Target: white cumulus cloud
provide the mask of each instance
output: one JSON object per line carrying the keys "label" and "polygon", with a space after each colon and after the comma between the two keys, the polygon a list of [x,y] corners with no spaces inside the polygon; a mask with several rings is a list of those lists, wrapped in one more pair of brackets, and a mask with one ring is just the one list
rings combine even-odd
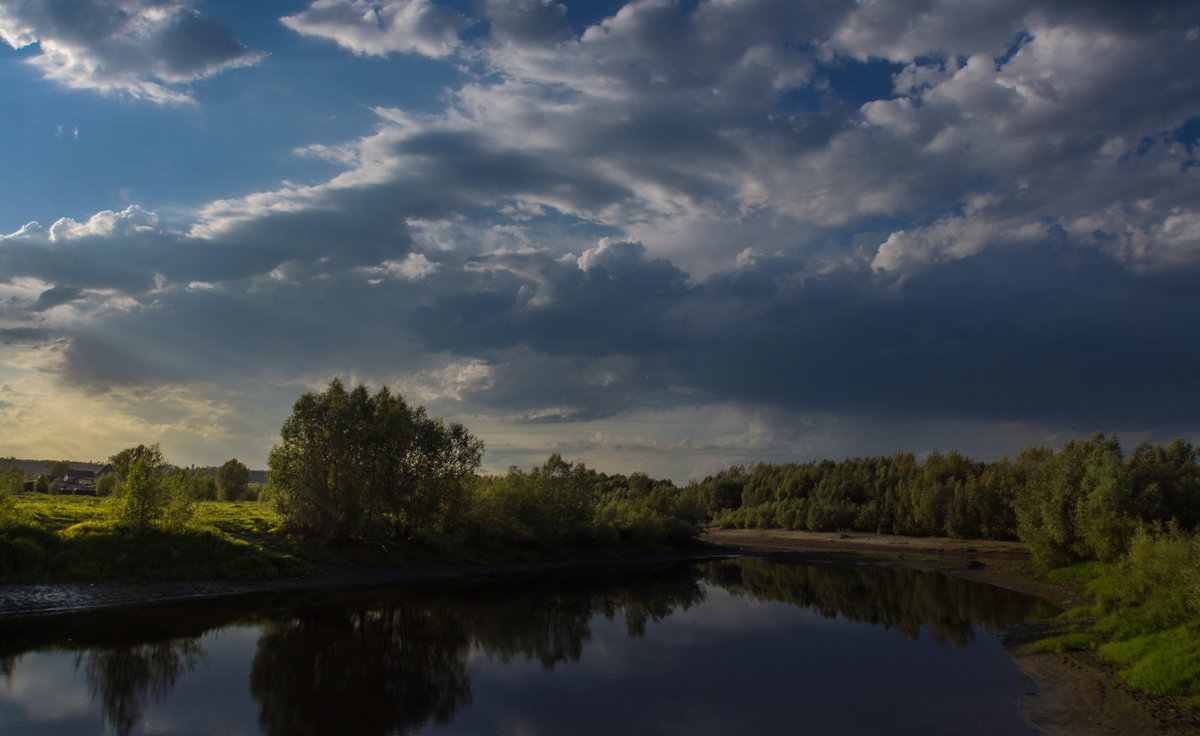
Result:
{"label": "white cumulus cloud", "polygon": [[257,63],[265,55],[240,43],[221,19],[200,14],[193,4],[179,0],[77,0],[66,2],[27,2],[23,0],[0,0],[0,37],[15,49],[37,44],[41,52],[28,60],[49,79],[68,87],[107,93],[120,93],[158,103],[181,103],[190,101],[190,95],[181,85],[233,68]]}
{"label": "white cumulus cloud", "polygon": [[458,33],[466,21],[455,12],[426,0],[387,0],[380,2],[365,0],[315,0],[308,8],[294,15],[281,18],[283,24],[301,34],[332,40],[347,50],[363,55],[384,56],[393,53],[413,53],[438,58],[451,54],[459,44]]}

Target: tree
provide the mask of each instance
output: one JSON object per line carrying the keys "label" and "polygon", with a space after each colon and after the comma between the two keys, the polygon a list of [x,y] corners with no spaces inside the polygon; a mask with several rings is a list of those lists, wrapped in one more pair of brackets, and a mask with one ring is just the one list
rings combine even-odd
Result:
{"label": "tree", "polygon": [[157,525],[172,526],[185,522],[190,516],[192,508],[191,486],[184,470],[165,475],[166,463],[158,443],[148,446],[142,444],[119,453],[128,458],[128,466],[120,483],[114,488],[110,503],[119,523],[138,533],[142,533]]}
{"label": "tree", "polygon": [[231,459],[222,465],[218,471],[216,481],[217,485],[218,499],[231,501],[243,499],[246,495],[250,476],[248,468],[237,459]]}
{"label": "tree", "polygon": [[22,491],[25,473],[13,460],[5,460],[0,466],[0,524],[12,519],[15,515],[15,503],[14,496]]}
{"label": "tree", "polygon": [[[134,459],[134,453],[139,448],[126,448],[115,454],[109,458],[109,464],[111,464],[118,475],[123,478],[128,474],[131,465]],[[137,447],[145,447],[141,445]]]}
{"label": "tree", "polygon": [[25,472],[11,459],[6,459],[0,465],[0,495],[5,494],[13,494],[20,493],[23,489],[25,478]]}
{"label": "tree", "polygon": [[116,473],[106,473],[97,480],[95,488],[97,496],[106,497],[112,495],[120,481]]}
{"label": "tree", "polygon": [[294,404],[292,414],[281,427],[281,442],[272,449],[269,459],[269,491],[281,515],[290,526],[330,540],[371,538],[384,533],[410,538],[443,530],[460,514],[465,501],[464,480],[474,474],[481,461],[483,445],[459,424],[446,425],[440,418],[429,418],[422,407],[413,409],[399,396],[393,396],[385,386],[372,396],[363,384],[348,393],[339,379],[334,379],[323,393],[305,393]]}
{"label": "tree", "polygon": [[51,461],[46,463],[45,468],[45,474],[53,481],[62,481],[67,473],[71,471],[71,467],[69,463],[65,461]]}

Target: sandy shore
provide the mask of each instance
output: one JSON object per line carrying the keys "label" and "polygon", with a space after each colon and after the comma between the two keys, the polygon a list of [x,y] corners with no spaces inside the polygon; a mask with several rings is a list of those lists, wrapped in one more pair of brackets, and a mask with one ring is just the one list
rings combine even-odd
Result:
{"label": "sandy shore", "polygon": [[[603,558],[488,565],[458,565],[418,564],[407,568],[365,569],[321,568],[306,578],[260,581],[206,581],[145,584],[83,583],[0,586],[0,620],[267,592],[305,591],[477,577],[486,575],[709,557],[723,552],[778,555],[793,558],[893,566],[936,571],[1038,595],[1066,609],[1087,602],[1082,590],[1045,582],[1025,573],[1029,556],[1021,543],[905,537],[859,533],[846,534],[760,530],[711,530],[703,539],[719,547],[714,551],[639,557],[636,561]],[[1032,683],[1022,707],[1029,722],[1049,736],[1195,736],[1200,733],[1200,717],[1179,708],[1176,699],[1151,697],[1133,691],[1120,681],[1113,667],[1086,653],[1060,654],[1033,652],[1032,642],[1056,632],[1054,619],[1021,625],[1005,633],[1004,644]]]}

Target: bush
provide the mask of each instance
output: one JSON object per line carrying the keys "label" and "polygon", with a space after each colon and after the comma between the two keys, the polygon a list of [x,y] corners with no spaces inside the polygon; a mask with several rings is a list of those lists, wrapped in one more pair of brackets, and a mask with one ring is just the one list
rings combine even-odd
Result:
{"label": "bush", "polygon": [[164,476],[165,461],[158,444],[142,445],[128,449],[129,465],[122,481],[115,487],[110,503],[114,516],[118,523],[136,534],[143,534],[155,526],[178,527],[190,520],[193,510],[190,479],[183,470]]}
{"label": "bush", "polygon": [[47,550],[36,540],[28,536],[18,536],[7,534],[0,536],[0,581],[4,582],[25,579],[43,570],[48,556]]}

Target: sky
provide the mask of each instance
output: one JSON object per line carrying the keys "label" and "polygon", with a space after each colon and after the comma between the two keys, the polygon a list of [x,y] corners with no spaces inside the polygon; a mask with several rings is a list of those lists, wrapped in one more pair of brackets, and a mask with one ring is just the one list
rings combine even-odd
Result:
{"label": "sky", "polygon": [[99,460],[133,444],[157,442],[175,465],[216,465],[234,457],[261,469],[296,398],[339,377],[348,384],[384,385],[485,440],[487,471],[538,464],[553,452],[611,474],[639,471],[684,482],[732,465],[955,449],[984,460],[1099,432],[1117,432],[1126,448],[1200,433],[1200,3],[1076,0],[614,0],[558,3],[551,0],[0,0],[0,456]]}

